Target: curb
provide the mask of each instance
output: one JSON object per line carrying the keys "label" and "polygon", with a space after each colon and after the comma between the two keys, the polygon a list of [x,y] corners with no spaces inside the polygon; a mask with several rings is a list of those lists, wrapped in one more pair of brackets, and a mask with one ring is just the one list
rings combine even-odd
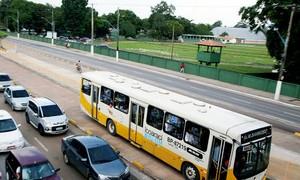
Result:
{"label": "curb", "polygon": [[86,129],[81,127],[77,124],[76,120],[72,119],[70,119],[69,122],[71,124],[78,128],[86,134],[91,136],[92,134],[93,136],[93,132],[89,129]]}

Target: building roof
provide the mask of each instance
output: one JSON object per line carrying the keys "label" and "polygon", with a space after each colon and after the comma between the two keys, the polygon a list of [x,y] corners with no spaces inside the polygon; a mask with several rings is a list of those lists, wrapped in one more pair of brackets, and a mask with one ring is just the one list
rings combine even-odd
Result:
{"label": "building roof", "polygon": [[35,164],[48,161],[48,160],[36,147],[32,146],[28,147],[25,147],[21,149],[16,150],[12,150],[11,153],[15,156],[19,163],[23,166]]}
{"label": "building roof", "polygon": [[223,33],[225,32],[228,33],[229,36],[232,36],[237,38],[241,38],[247,40],[256,40],[260,41],[262,40],[266,40],[266,39],[265,35],[261,32],[256,33],[250,30],[250,28],[243,28],[225,27],[215,27],[212,31],[215,36],[219,36]]}
{"label": "building roof", "polygon": [[224,47],[226,46],[222,43],[217,41],[211,40],[206,40],[198,42],[195,44],[204,46],[219,47]]}

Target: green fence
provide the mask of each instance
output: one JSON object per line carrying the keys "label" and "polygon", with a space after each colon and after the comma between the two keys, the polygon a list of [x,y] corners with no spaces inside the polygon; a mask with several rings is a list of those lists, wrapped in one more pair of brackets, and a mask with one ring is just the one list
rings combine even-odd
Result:
{"label": "green fence", "polygon": [[[204,66],[199,64],[195,64],[187,62],[185,62],[185,73],[200,76],[225,82],[242,86],[260,90],[273,93],[275,92],[276,84],[277,82],[273,80],[237,73],[232,71],[224,70],[212,67]],[[170,60],[170,59],[152,56],[124,51],[120,51],[118,56],[122,59],[128,60],[134,62],[145,64],[157,67],[171,70],[175,71],[179,71],[181,62],[177,60]],[[287,96],[296,98],[300,98],[300,85],[288,83],[283,82],[281,94]],[[107,47],[99,46],[95,46],[94,51],[95,53],[111,57],[115,57],[116,53],[115,50]],[[85,51],[90,51],[90,45],[80,43],[70,42],[71,48],[77,49]],[[21,35],[22,38],[24,38],[42,42],[51,43],[51,39],[35,36],[25,35]],[[64,46],[67,42],[56,40],[53,42],[57,45]],[[16,34],[12,34],[10,35],[16,36]]]}

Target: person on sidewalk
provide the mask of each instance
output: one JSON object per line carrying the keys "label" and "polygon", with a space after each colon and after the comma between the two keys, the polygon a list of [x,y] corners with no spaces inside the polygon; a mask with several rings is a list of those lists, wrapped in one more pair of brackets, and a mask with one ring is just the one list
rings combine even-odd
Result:
{"label": "person on sidewalk", "polygon": [[180,73],[184,73],[185,64],[182,62],[180,65]]}

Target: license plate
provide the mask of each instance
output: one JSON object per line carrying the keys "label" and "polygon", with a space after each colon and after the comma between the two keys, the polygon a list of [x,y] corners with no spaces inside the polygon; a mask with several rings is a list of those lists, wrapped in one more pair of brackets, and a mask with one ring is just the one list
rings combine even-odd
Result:
{"label": "license plate", "polygon": [[56,130],[63,130],[63,127],[57,127]]}

